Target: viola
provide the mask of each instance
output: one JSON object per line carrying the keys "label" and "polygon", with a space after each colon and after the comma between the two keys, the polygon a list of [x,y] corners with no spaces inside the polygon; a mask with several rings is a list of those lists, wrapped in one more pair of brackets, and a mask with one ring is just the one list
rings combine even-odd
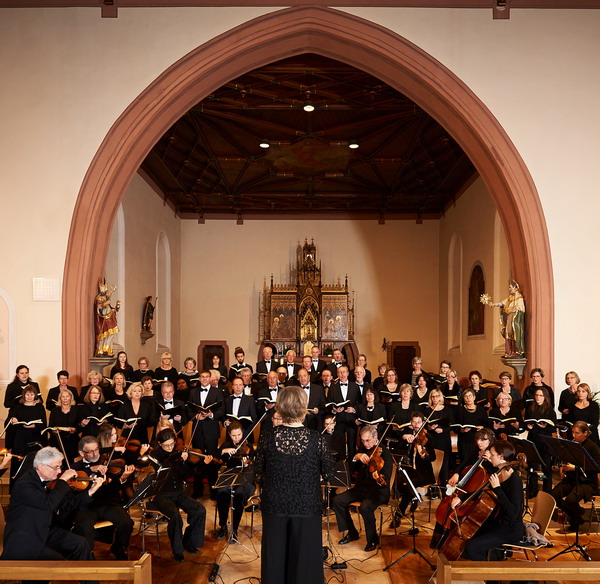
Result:
{"label": "viola", "polygon": [[376,483],[380,486],[384,486],[388,483],[386,483],[385,475],[381,474],[385,464],[382,457],[382,449],[380,446],[376,446],[370,456],[368,467],[369,472]]}
{"label": "viola", "polygon": [[[76,491],[84,491],[92,484],[96,477],[89,477],[85,471],[78,471],[76,476],[66,481],[70,488]],[[56,479],[47,485],[47,489],[51,490],[56,487],[60,479]]]}

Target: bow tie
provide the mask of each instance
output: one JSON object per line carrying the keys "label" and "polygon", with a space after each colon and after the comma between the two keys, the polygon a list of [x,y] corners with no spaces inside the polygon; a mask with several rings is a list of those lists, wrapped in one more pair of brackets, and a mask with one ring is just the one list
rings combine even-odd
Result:
{"label": "bow tie", "polygon": [[244,389],[251,389],[251,386],[250,385],[246,385],[245,384]]}
{"label": "bow tie", "polygon": [[232,395],[233,399],[241,399],[242,397],[241,395],[237,396],[234,395],[233,397]]}
{"label": "bow tie", "polygon": [[165,405],[170,405],[168,404],[172,405],[174,403],[171,401],[165,401]]}
{"label": "bow tie", "polygon": [[345,386],[347,387],[348,385],[348,383],[340,383],[340,387]]}
{"label": "bow tie", "polygon": [[313,359],[312,362],[314,363],[318,363],[318,359]]}
{"label": "bow tie", "polygon": [[201,392],[208,392],[209,388],[210,387],[201,387]]}
{"label": "bow tie", "polygon": [[340,367],[342,364],[341,362],[335,362],[336,367]]}
{"label": "bow tie", "polygon": [[269,364],[272,362],[269,360],[265,360],[265,364]]}
{"label": "bow tie", "polygon": [[302,386],[302,389],[307,390],[311,389],[310,388],[310,386],[306,385],[308,386]]}

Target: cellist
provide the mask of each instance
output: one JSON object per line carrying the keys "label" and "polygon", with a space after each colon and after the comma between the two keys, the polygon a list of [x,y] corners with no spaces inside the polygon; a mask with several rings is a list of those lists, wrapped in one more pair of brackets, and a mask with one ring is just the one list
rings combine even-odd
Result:
{"label": "cellist", "polygon": [[393,461],[390,453],[384,446],[378,443],[377,431],[375,426],[368,425],[361,428],[360,435],[362,446],[354,456],[353,461],[358,469],[358,474],[355,485],[350,489],[336,496],[333,503],[339,532],[347,531],[338,544],[343,545],[359,539],[359,535],[354,525],[349,512],[349,503],[360,501],[359,512],[362,516],[364,521],[367,544],[364,550],[368,552],[373,551],[379,546],[374,511],[379,505],[387,503],[390,497],[390,489],[389,485],[392,472]]}
{"label": "cellist", "polygon": [[[514,446],[509,442],[504,440],[496,440],[490,448],[489,461],[498,471],[490,476],[489,485],[497,499],[496,508],[474,535],[466,544],[462,557],[476,561],[485,561],[488,557],[488,551],[497,548],[503,544],[518,543],[524,535],[525,531],[522,518],[524,501],[523,486],[519,473],[509,463],[516,459]],[[471,495],[464,494],[453,498],[451,505],[453,510]],[[489,558],[494,560],[500,559],[498,556]]]}

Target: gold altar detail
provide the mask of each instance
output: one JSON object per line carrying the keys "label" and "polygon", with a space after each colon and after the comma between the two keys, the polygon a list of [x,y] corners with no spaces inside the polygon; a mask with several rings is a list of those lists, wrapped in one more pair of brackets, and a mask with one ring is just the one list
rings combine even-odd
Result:
{"label": "gold altar detail", "polygon": [[300,355],[309,355],[313,346],[318,346],[323,354],[329,354],[335,349],[354,345],[354,300],[348,289],[348,278],[347,274],[343,283],[338,280],[337,284],[323,284],[321,278],[321,263],[317,261],[317,251],[314,242],[305,240],[304,245],[298,244],[296,252],[296,266],[291,268],[291,284],[275,284],[271,274],[270,285],[265,282],[260,299],[259,322],[259,342],[263,345],[269,344],[275,348],[277,355],[284,355],[289,348],[294,349]]}

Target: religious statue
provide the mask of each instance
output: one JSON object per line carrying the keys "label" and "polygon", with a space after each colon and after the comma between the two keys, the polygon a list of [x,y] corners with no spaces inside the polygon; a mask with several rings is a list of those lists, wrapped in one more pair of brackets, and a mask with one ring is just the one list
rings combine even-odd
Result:
{"label": "religious statue", "polygon": [[142,331],[151,332],[151,329],[155,310],[155,306],[152,302],[152,296],[148,296],[145,298],[144,305],[142,321]]}
{"label": "religious statue", "polygon": [[96,357],[113,356],[113,336],[119,332],[116,315],[122,303],[118,300],[113,308],[111,304],[111,299],[112,295],[116,290],[116,286],[107,286],[105,279],[99,280],[99,292],[95,299],[95,315],[96,353]]}
{"label": "religious statue", "polygon": [[501,310],[500,318],[502,327],[501,332],[505,340],[505,357],[523,357],[525,353],[525,308],[524,299],[519,289],[518,283],[510,279],[508,284],[509,292],[507,298],[497,303],[493,303],[489,295],[483,294],[481,297],[481,303],[494,307],[499,307]]}

